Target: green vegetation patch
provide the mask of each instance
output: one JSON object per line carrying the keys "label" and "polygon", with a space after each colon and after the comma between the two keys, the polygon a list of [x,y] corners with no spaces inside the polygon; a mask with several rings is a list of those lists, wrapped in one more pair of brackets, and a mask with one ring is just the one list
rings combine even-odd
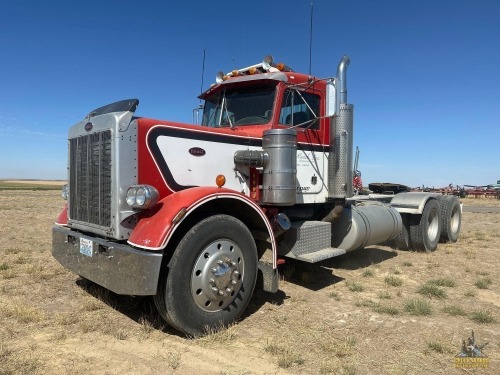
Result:
{"label": "green vegetation patch", "polygon": [[492,280],[488,277],[486,277],[477,280],[474,285],[478,288],[481,289],[488,289],[491,284],[492,284]]}
{"label": "green vegetation patch", "polygon": [[404,310],[412,315],[421,316],[431,315],[432,311],[431,306],[429,302],[421,299],[415,298],[416,299],[411,299],[406,301],[404,305]]}
{"label": "green vegetation patch", "polygon": [[441,287],[455,287],[455,282],[452,280],[448,278],[437,278],[439,279],[435,279],[428,281],[428,284],[435,285]]}
{"label": "green vegetation patch", "polygon": [[418,288],[417,293],[418,293],[429,298],[435,298],[442,299],[447,298],[447,294],[445,290],[434,284],[430,283],[426,283],[424,284]]}
{"label": "green vegetation patch", "polygon": [[395,276],[386,276],[384,280],[386,284],[391,286],[396,287],[402,286],[403,282],[404,281],[400,278]]}
{"label": "green vegetation patch", "polygon": [[355,292],[361,292],[365,290],[364,286],[362,284],[355,282],[346,282],[346,286],[350,291]]}
{"label": "green vegetation patch", "polygon": [[480,310],[478,311],[473,311],[469,316],[470,319],[475,322],[479,324],[485,324],[494,323],[497,321],[489,311]]}
{"label": "green vegetation patch", "polygon": [[442,311],[452,316],[465,316],[468,314],[459,306],[454,305],[451,305],[443,307]]}

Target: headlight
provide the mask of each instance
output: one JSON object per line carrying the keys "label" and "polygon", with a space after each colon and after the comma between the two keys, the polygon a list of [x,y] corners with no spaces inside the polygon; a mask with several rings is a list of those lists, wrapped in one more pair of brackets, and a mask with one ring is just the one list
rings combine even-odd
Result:
{"label": "headlight", "polygon": [[133,187],[130,187],[127,192],[126,199],[127,204],[132,207],[133,206],[135,205],[136,200],[136,196],[137,188]]}
{"label": "headlight", "polygon": [[68,184],[64,184],[62,188],[61,194],[63,198],[63,199],[68,200],[69,193],[69,189]]}
{"label": "headlight", "polygon": [[137,186],[132,186],[128,189],[126,197],[126,201],[129,206],[133,208],[137,208],[146,209],[151,207],[158,202],[159,194],[157,190],[153,187],[148,185],[135,185]]}

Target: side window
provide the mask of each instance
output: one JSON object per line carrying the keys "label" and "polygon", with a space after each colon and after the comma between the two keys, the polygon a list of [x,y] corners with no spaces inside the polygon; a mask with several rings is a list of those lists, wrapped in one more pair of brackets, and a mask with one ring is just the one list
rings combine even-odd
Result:
{"label": "side window", "polygon": [[319,108],[320,104],[320,96],[312,94],[291,89],[287,89],[284,94],[280,114],[279,123],[285,125],[292,125],[304,128],[319,129],[319,120],[312,122],[315,118],[320,116],[320,112]]}

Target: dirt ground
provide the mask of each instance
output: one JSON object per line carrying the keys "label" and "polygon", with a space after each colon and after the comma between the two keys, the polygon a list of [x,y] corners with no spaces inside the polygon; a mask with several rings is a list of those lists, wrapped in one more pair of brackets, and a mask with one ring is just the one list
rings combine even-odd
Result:
{"label": "dirt ground", "polygon": [[[162,324],[152,308],[150,299],[115,295],[65,270],[51,256],[51,227],[64,202],[57,191],[9,191],[0,191],[0,374],[342,374],[500,374],[500,281],[498,252],[500,248],[500,211],[468,212],[471,206],[500,207],[500,201],[492,199],[464,199],[462,234],[457,244],[440,245],[435,253],[402,252],[383,246],[372,247],[314,265],[287,262],[280,270],[282,277],[279,293],[256,292],[248,310],[240,322],[226,330],[214,332],[203,338],[187,338]],[[462,340],[467,340],[473,330],[478,345],[488,343],[483,350],[489,360],[489,369],[455,369],[455,357],[461,350]]]}

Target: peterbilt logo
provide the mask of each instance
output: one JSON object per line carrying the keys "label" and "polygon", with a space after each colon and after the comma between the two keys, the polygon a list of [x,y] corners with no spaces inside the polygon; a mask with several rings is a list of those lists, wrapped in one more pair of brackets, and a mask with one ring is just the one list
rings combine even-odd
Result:
{"label": "peterbilt logo", "polygon": [[199,147],[194,147],[189,149],[189,153],[194,156],[204,156],[206,153],[207,152],[203,149]]}
{"label": "peterbilt logo", "polygon": [[93,128],[93,124],[91,122],[87,122],[84,127],[85,131],[90,132]]}

